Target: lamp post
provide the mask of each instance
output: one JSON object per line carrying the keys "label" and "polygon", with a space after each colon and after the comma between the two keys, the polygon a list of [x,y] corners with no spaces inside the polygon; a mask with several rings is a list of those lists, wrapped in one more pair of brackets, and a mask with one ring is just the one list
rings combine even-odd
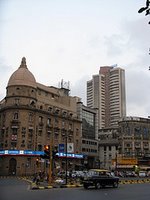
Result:
{"label": "lamp post", "polygon": [[50,150],[49,163],[49,173],[48,182],[50,186],[52,183],[52,172],[53,158],[52,154],[53,150],[53,132],[52,132],[50,140]]}
{"label": "lamp post", "polygon": [[66,186],[67,184],[67,180],[68,182],[67,177],[68,165],[67,167],[68,163],[67,158],[67,152],[68,154],[67,149],[67,131],[65,134],[65,149],[66,153],[65,151],[66,157],[64,158],[66,158],[65,162],[66,166],[65,172],[66,170],[65,174]]}
{"label": "lamp post", "polygon": [[116,153],[115,160],[116,164],[115,169],[117,172],[117,166],[118,168],[117,164],[118,166],[118,160],[117,151]]}
{"label": "lamp post", "polygon": [[50,151],[49,164],[49,173],[48,182],[50,186],[52,182],[52,162],[53,164],[52,155],[52,141],[50,141]]}

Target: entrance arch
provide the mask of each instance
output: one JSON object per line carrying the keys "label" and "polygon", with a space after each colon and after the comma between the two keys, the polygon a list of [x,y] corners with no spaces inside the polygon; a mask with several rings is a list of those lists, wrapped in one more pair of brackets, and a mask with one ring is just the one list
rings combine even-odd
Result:
{"label": "entrance arch", "polygon": [[15,158],[11,158],[9,161],[9,175],[16,175],[16,170],[17,162]]}

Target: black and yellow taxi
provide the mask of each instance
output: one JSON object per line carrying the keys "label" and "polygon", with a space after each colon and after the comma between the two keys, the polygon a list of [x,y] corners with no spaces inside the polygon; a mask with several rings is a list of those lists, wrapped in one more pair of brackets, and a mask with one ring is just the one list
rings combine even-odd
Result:
{"label": "black and yellow taxi", "polygon": [[90,169],[87,174],[84,178],[83,181],[83,185],[85,189],[87,189],[92,186],[93,186],[97,189],[106,187],[107,186],[111,186],[115,188],[117,188],[119,184],[119,177],[116,177],[111,171],[104,169]]}

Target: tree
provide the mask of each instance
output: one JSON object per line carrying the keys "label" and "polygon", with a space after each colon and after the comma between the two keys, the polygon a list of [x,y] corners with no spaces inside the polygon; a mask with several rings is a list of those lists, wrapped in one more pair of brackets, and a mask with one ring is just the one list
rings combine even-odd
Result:
{"label": "tree", "polygon": [[[146,0],[146,4],[145,7],[140,8],[138,11],[138,13],[141,13],[145,11],[145,16],[146,16],[150,14],[150,0]],[[149,23],[150,25],[150,20]]]}

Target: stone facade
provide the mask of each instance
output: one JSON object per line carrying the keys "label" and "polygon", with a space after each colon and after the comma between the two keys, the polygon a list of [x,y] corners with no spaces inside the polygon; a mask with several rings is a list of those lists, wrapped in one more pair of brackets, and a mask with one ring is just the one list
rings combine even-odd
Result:
{"label": "stone facade", "polygon": [[125,118],[119,122],[119,137],[120,149],[120,153],[125,157],[135,157],[142,158],[142,157],[150,155],[150,120],[149,118],[131,117],[127,117]]}
{"label": "stone facade", "polygon": [[148,118],[132,117],[125,117],[120,120],[118,124],[118,128],[104,129],[100,129],[99,132],[98,136],[99,144],[99,152],[100,166],[103,168],[111,169],[126,170],[133,170],[134,166],[135,165],[136,165],[142,169],[149,169],[150,167],[150,119]]}

